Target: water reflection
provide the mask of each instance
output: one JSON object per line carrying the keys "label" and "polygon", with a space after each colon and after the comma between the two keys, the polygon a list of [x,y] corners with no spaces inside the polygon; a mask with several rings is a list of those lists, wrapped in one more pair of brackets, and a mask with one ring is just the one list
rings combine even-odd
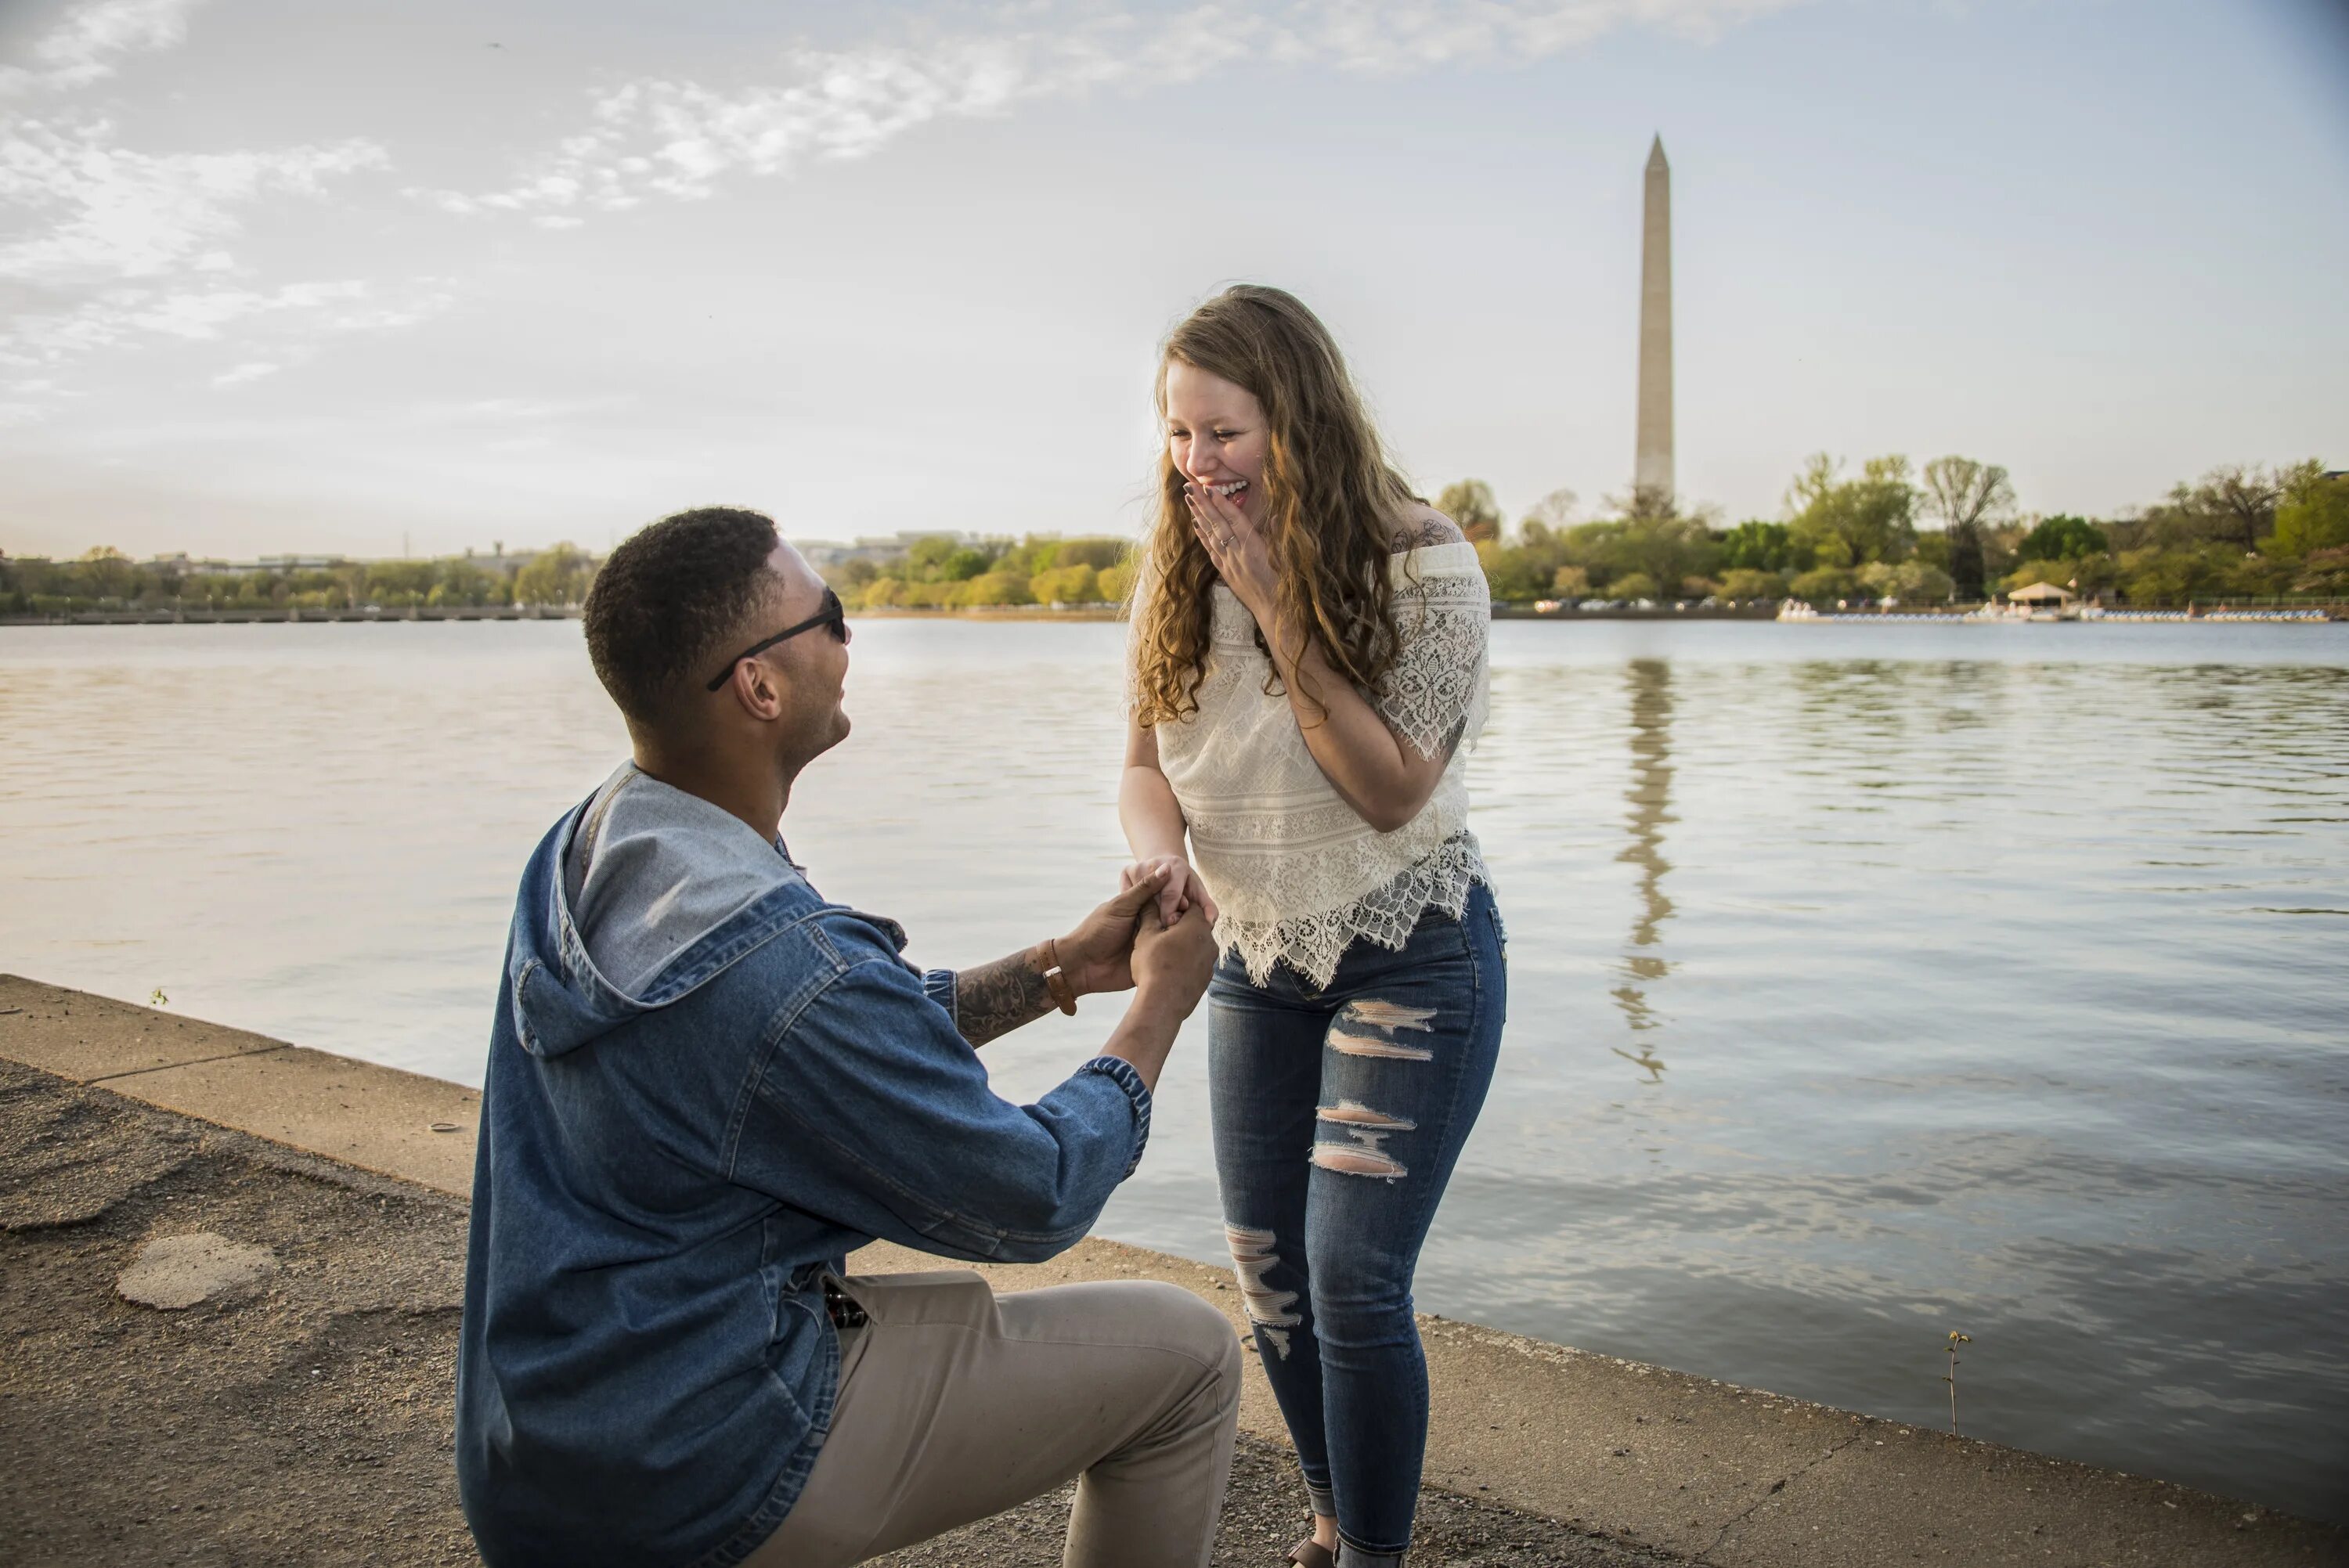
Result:
{"label": "water reflection", "polygon": [[[1449,1315],[1924,1424],[1948,1418],[1939,1341],[1962,1324],[1979,1435],[2349,1520],[2349,1164],[2342,1158],[2349,995],[2349,627],[1966,627],[1498,622],[1494,627],[1494,718],[1470,765],[1476,827],[1511,924],[1511,1011],[1501,1071],[1422,1269],[1424,1305]],[[449,1077],[477,1078],[518,869],[554,812],[594,788],[626,746],[570,623],[6,630],[0,646],[0,968],[141,1000],[160,985],[173,1010]],[[827,895],[903,919],[926,966],[991,960],[1102,897],[1125,853],[1115,823],[1120,627],[892,620],[860,624],[848,696],[857,734],[801,780],[790,831]],[[1103,1233],[1211,1259],[1219,1252],[1202,1016],[1195,1014],[1159,1083],[1151,1151],[1104,1219]],[[988,1047],[988,1071],[1015,1099],[1039,1095],[1104,1042],[1122,1008],[1088,1004]],[[1009,757],[940,753],[941,713],[1009,738]],[[1030,695],[1048,687],[1065,699],[1040,723]]]}
{"label": "water reflection", "polygon": [[1666,661],[1645,659],[1630,662],[1626,674],[1630,700],[1631,767],[1626,796],[1630,841],[1615,858],[1639,869],[1638,906],[1621,967],[1626,978],[1612,993],[1638,1047],[1637,1052],[1615,1051],[1648,1071],[1650,1082],[1661,1082],[1664,1063],[1654,1056],[1652,1045],[1637,1037],[1659,1027],[1661,1023],[1649,999],[1648,987],[1671,974],[1671,965],[1659,951],[1661,927],[1676,912],[1661,884],[1671,866],[1661,852],[1665,826],[1678,820],[1671,812],[1671,768],[1670,739],[1672,703],[1670,665]]}

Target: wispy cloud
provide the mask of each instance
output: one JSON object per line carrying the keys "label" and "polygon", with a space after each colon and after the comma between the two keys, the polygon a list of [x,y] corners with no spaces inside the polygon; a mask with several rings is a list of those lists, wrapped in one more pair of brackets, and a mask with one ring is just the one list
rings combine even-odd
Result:
{"label": "wispy cloud", "polygon": [[523,213],[545,227],[575,227],[584,213],[623,211],[652,199],[706,199],[728,175],[778,176],[807,159],[856,159],[931,121],[999,114],[1023,102],[1120,87],[1173,87],[1242,65],[1258,64],[1394,76],[1470,64],[1529,61],[1554,56],[1629,26],[1660,28],[1699,38],[1809,0],[1454,0],[1384,5],[1357,0],[1298,0],[1243,11],[1211,3],[1168,14],[1061,5],[1004,7],[984,29],[958,34],[915,26],[900,41],[850,50],[787,52],[774,82],[727,88],[657,77],[627,81],[595,98],[587,126],[529,164],[516,182],[483,192],[414,190],[409,193],[455,214]]}
{"label": "wispy cloud", "polygon": [[226,388],[261,379],[276,373],[283,367],[278,364],[263,361],[249,361],[238,365],[212,377],[211,384],[216,388]]}
{"label": "wispy cloud", "polygon": [[230,248],[254,210],[273,200],[317,201],[338,181],[391,165],[384,148],[363,138],[274,149],[153,153],[123,144],[115,120],[81,101],[80,91],[113,78],[124,56],[167,49],[182,41],[194,0],[100,0],[71,9],[30,51],[30,65],[0,67],[0,202],[17,235],[0,242],[0,281],[26,285],[50,305],[16,310],[0,334],[0,364],[46,374],[9,387],[19,421],[66,395],[46,373],[86,356],[152,340],[210,341],[254,327],[287,341],[265,359],[250,356],[218,376],[215,386],[234,386],[298,361],[318,340],[412,325],[448,304],[447,289],[434,283],[410,286],[388,301],[361,280],[260,283]]}
{"label": "wispy cloud", "polygon": [[114,57],[127,53],[160,50],[176,46],[185,36],[186,18],[197,0],[104,0],[76,8],[34,46],[31,67],[0,66],[0,94],[16,94],[44,89],[70,90],[102,80],[115,74]]}
{"label": "wispy cloud", "polygon": [[258,328],[282,341],[279,364],[297,361],[324,339],[391,332],[417,325],[448,308],[455,297],[446,285],[431,279],[408,286],[390,298],[364,279],[294,283],[272,288],[121,288],[108,290],[65,312],[16,317],[0,335],[0,363],[26,369],[49,368],[139,339],[166,338],[188,342],[219,341],[234,335],[248,341]]}
{"label": "wispy cloud", "polygon": [[150,154],[119,145],[112,122],[0,119],[0,201],[30,216],[36,233],[0,246],[0,278],[57,286],[167,275],[181,270],[224,271],[233,261],[217,242],[238,232],[240,210],[269,195],[317,196],[335,177],[389,165],[384,149],[364,139],[263,151]]}

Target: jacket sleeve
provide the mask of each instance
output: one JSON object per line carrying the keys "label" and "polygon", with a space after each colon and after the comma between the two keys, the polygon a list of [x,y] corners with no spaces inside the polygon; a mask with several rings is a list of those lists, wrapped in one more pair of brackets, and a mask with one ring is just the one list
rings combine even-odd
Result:
{"label": "jacket sleeve", "polygon": [[1036,1261],[1054,1255],[1085,1235],[1113,1190],[1138,1164],[1148,1133],[1152,1097],[1131,1065],[1115,1057],[1094,1057],[1034,1105],[1016,1106],[992,1092],[985,1070],[939,998],[943,975],[920,976],[895,960],[874,956],[848,965],[796,1011],[753,1073],[729,1152],[730,1179],[844,1227],[924,1251],[970,1260]]}

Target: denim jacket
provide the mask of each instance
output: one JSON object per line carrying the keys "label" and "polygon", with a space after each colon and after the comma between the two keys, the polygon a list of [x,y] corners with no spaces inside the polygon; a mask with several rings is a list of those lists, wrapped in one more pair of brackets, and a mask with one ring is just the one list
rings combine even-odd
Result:
{"label": "denim jacket", "polygon": [[492,1039],[481,1111],[458,1373],[456,1448],[460,1499],[489,1564],[729,1564],[746,1557],[791,1510],[823,1442],[834,1404],[841,1352],[822,1298],[822,1276],[875,1237],[960,1260],[1036,1261],[1081,1238],[1146,1142],[1151,1096],[1129,1063],[1098,1057],[1029,1107],[999,1099],[956,1024],[952,973],[922,974],[899,956],[905,936],[895,923],[826,903],[790,862],[771,890],[697,935],[634,995],[619,991],[589,959],[564,883],[564,855],[591,800],[572,810],[543,839],[521,881]]}

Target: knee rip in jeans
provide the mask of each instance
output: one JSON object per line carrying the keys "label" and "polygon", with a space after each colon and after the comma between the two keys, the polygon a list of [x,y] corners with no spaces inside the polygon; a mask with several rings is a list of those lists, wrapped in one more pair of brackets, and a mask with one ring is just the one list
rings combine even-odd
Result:
{"label": "knee rip in jeans", "polygon": [[[1359,1057],[1419,1061],[1432,1060],[1433,1051],[1426,1047],[1402,1043],[1392,1037],[1398,1031],[1408,1030],[1433,1034],[1435,1009],[1411,1007],[1385,1001],[1364,998],[1350,1002],[1340,1014],[1338,1026],[1328,1037],[1330,1047],[1342,1054]],[[1348,1032],[1347,1025],[1377,1033]]]}
{"label": "knee rip in jeans", "polygon": [[1278,1264],[1274,1232],[1226,1224],[1226,1239],[1237,1270],[1247,1317],[1284,1361],[1289,1355],[1289,1329],[1302,1321],[1294,1308],[1298,1293],[1268,1287],[1265,1274]]}
{"label": "knee rip in jeans", "polygon": [[1350,1142],[1315,1141],[1309,1159],[1314,1165],[1335,1172],[1382,1178],[1392,1182],[1407,1175],[1406,1166],[1381,1146],[1391,1133],[1414,1130],[1415,1122],[1378,1112],[1356,1101],[1341,1100],[1337,1106],[1319,1108],[1317,1119],[1343,1129]]}

